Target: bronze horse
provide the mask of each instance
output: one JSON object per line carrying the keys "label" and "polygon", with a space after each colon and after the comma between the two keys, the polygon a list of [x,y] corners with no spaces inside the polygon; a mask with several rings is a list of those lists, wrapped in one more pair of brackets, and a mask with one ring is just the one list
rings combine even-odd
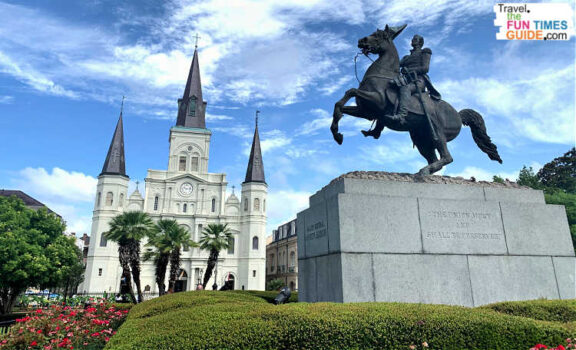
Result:
{"label": "bronze horse", "polygon": [[[397,87],[392,80],[400,74],[399,67],[399,56],[393,41],[402,31],[407,26],[393,27],[386,26],[384,30],[378,30],[369,36],[359,40],[358,46],[364,53],[378,54],[378,58],[367,70],[358,88],[353,88],[346,91],[344,95],[335,105],[332,124],[330,128],[334,138],[339,145],[343,143],[343,135],[338,132],[338,124],[343,114],[378,122],[395,131],[408,131],[414,144],[429,164],[418,172],[419,175],[429,175],[436,172],[453,161],[446,144],[457,137],[463,124],[471,128],[473,138],[480,149],[488,155],[490,159],[503,163],[495,146],[486,132],[486,128],[482,116],[474,110],[466,109],[457,112],[451,105],[444,101],[430,99],[428,93],[422,92],[422,97],[428,108],[410,108],[407,117],[397,120],[390,117],[395,111],[395,98]],[[353,96],[356,100],[356,106],[344,106]],[[423,111],[427,111],[430,118],[430,123],[425,115]],[[419,106],[415,102],[411,106]],[[440,159],[436,155],[437,149]]]}

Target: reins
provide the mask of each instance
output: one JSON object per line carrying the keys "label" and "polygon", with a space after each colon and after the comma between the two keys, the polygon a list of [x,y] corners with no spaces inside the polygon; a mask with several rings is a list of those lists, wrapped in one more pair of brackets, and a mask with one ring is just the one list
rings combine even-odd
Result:
{"label": "reins", "polygon": [[362,83],[361,82],[358,77],[357,72],[357,57],[361,54],[362,54],[366,57],[371,61],[374,63],[374,59],[373,61],[368,55],[361,52],[358,52],[354,58],[354,66],[355,76],[358,82],[358,83]]}

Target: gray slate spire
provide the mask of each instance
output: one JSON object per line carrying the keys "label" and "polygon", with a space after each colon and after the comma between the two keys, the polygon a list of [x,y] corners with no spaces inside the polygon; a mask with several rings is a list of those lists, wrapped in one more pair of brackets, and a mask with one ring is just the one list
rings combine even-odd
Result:
{"label": "gray slate spire", "polygon": [[123,138],[123,127],[122,110],[121,112],[116,127],[107,155],[102,171],[100,175],[121,175],[127,177],[125,169],[124,139]]}
{"label": "gray slate spire", "polygon": [[263,163],[261,150],[258,129],[258,115],[259,111],[257,111],[256,120],[256,124],[248,166],[244,183],[255,182],[266,183],[265,180],[264,167]]}
{"label": "gray slate spire", "polygon": [[176,126],[191,128],[206,128],[205,121],[205,116],[206,102],[203,101],[202,94],[201,82],[197,50],[195,49],[188,77],[186,85],[182,99],[178,99],[178,114]]}

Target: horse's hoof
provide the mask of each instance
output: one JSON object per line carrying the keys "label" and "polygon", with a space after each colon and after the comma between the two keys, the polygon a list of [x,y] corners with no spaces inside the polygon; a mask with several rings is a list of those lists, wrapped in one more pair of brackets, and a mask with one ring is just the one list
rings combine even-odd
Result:
{"label": "horse's hoof", "polygon": [[364,131],[366,130],[361,130],[361,133],[366,137],[371,136],[375,139],[378,139],[380,136],[381,134],[382,133],[374,130],[372,130]]}
{"label": "horse's hoof", "polygon": [[340,145],[343,143],[343,135],[340,133],[337,133],[333,134],[333,136],[336,142]]}

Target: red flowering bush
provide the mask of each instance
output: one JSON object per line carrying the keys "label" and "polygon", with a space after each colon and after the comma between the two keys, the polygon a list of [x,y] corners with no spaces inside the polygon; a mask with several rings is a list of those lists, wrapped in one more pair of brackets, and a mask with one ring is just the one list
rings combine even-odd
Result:
{"label": "red flowering bush", "polygon": [[116,330],[125,319],[128,309],[120,309],[105,303],[100,303],[84,309],[52,305],[48,308],[38,309],[21,319],[16,319],[17,323],[12,327],[9,334],[0,340],[0,349],[42,349],[47,350],[70,349],[102,349]]}
{"label": "red flowering bush", "polygon": [[549,347],[543,344],[537,344],[533,347],[529,349],[531,350],[539,350],[543,349],[552,350],[561,350],[576,349],[576,339],[567,338],[566,340],[567,344],[566,346],[562,345],[558,345],[557,347]]}

